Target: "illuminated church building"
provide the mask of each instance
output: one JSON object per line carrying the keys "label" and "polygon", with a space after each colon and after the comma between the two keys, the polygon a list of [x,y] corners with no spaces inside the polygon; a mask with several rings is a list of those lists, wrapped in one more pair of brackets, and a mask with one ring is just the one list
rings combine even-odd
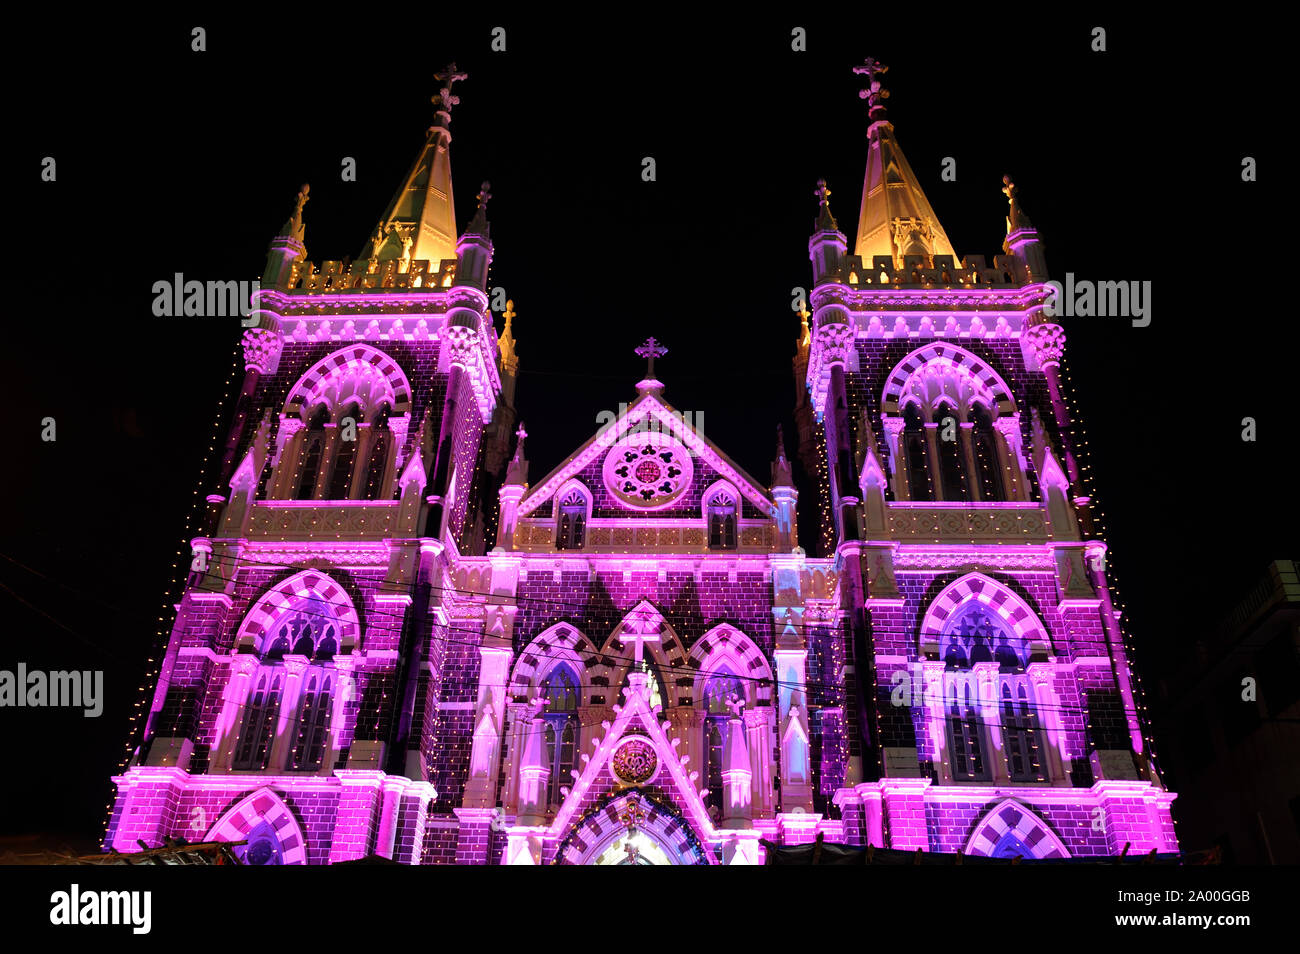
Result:
{"label": "illuminated church building", "polygon": [[[879,63],[866,61],[867,166],[854,246],[838,226],[823,182],[809,248],[813,272],[795,355],[797,446],[775,435],[771,472],[750,476],[668,404],[671,360],[652,338],[638,350],[647,367],[626,411],[543,476],[532,473],[514,403],[518,362],[511,307],[498,336],[490,309],[488,187],[458,233],[449,156],[455,66],[441,73],[435,124],[411,171],[357,261],[310,263],[303,240],[305,191],[269,251],[256,326],[244,331],[245,374],[189,575],[135,752],[118,777],[104,846],[127,852],[171,838],[238,841],[249,864],[331,863],[377,855],[407,864],[762,864],[769,846],[825,842],[917,851],[1054,859],[1177,850],[1168,793],[1154,768],[1079,464],[1060,373],[1064,333],[1042,310],[1048,294],[1044,250],[1011,185],[1003,255],[958,259],[885,119]],[[822,525],[818,540],[798,540],[796,506],[812,507]]]}

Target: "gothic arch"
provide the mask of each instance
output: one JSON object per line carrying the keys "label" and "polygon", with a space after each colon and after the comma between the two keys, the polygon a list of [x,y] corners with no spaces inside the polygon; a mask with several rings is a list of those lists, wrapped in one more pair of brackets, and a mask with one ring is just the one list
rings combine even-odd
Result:
{"label": "gothic arch", "polygon": [[732,502],[735,506],[738,519],[740,515],[742,498],[734,483],[725,479],[719,479],[709,485],[700,498],[701,517],[707,522],[708,518],[708,507],[711,500],[714,496],[721,492],[729,494]]}
{"label": "gothic arch", "polygon": [[[698,705],[709,676],[725,666],[738,677],[745,690],[747,707],[753,709],[758,702],[766,701],[770,706],[775,679],[769,661],[751,638],[729,624],[721,624],[711,629],[693,645],[687,663],[696,670],[691,690],[694,703]],[[673,705],[683,705],[686,687],[676,687],[670,691],[674,698]]]}
{"label": "gothic arch", "polygon": [[306,864],[306,842],[300,825],[282,798],[269,788],[263,788],[245,797],[228,810],[208,832],[204,841],[242,841],[251,832],[263,823],[273,830],[281,851],[283,864]]}
{"label": "gothic arch", "polygon": [[953,612],[967,602],[973,600],[981,602],[1004,621],[1030,648],[1031,652],[1051,653],[1051,640],[1039,617],[1022,598],[1004,584],[979,572],[971,572],[952,582],[936,596],[922,617],[919,638],[919,650],[921,654],[938,653],[943,626]]}
{"label": "gothic arch", "polygon": [[583,481],[575,477],[568,480],[561,485],[554,495],[553,513],[557,526],[560,518],[560,506],[562,502],[570,493],[575,491],[585,498],[587,520],[590,521],[592,515],[593,501],[593,492]]}
{"label": "gothic arch", "polygon": [[336,351],[320,360],[301,376],[290,392],[285,404],[284,415],[301,418],[319,403],[326,403],[332,415],[341,403],[345,403],[352,398],[353,392],[339,386],[347,379],[359,377],[367,384],[368,401],[364,411],[367,419],[378,406],[388,403],[392,416],[409,414],[411,407],[411,389],[406,377],[395,360],[388,355],[368,345],[358,343]]}
{"label": "gothic arch", "polygon": [[519,654],[509,684],[509,695],[512,700],[523,701],[537,694],[548,674],[559,664],[567,663],[579,677],[579,693],[582,706],[589,703],[591,681],[589,674],[598,666],[599,657],[589,640],[575,627],[566,623],[560,623],[552,626],[533,638]]}
{"label": "gothic arch", "polygon": [[[917,349],[903,358],[888,376],[882,395],[882,417],[899,417],[909,397],[915,397],[927,370],[939,368],[950,372],[963,389],[962,393],[947,395],[953,403],[957,403],[963,420],[971,404],[977,401],[986,405],[995,417],[1016,412],[1011,389],[986,362],[972,353],[951,343],[935,342]],[[941,398],[945,392],[930,393],[930,400]]]}
{"label": "gothic arch", "polygon": [[325,605],[339,627],[339,644],[341,649],[356,645],[360,636],[360,623],[351,597],[337,581],[320,571],[311,569],[301,571],[279,582],[263,593],[245,616],[235,634],[235,645],[250,642],[258,652],[264,651],[263,640],[281,616],[292,609],[296,601],[312,599]]}
{"label": "gothic arch", "polygon": [[659,609],[647,600],[641,600],[626,613],[605,642],[605,655],[616,660],[613,667],[601,664],[594,673],[609,678],[608,684],[615,696],[626,677],[630,660],[620,638],[635,627],[649,627],[658,630],[659,642],[646,642],[644,651],[659,668],[666,692],[673,692],[671,686],[682,676],[688,663],[685,648],[681,639]]}
{"label": "gothic arch", "polygon": [[638,832],[649,840],[666,855],[671,864],[716,864],[715,860],[701,845],[687,819],[673,807],[638,790],[627,793],[613,793],[600,800],[575,821],[564,840],[559,843],[553,863],[575,865],[592,864],[629,832],[619,816],[632,808],[638,809],[645,815],[638,823]]}
{"label": "gothic arch", "polygon": [[1009,836],[1015,839],[1037,859],[1056,858],[1070,858],[1070,853],[1044,820],[1024,804],[1013,798],[1005,798],[988,811],[975,826],[964,850],[965,855],[991,856],[997,845]]}

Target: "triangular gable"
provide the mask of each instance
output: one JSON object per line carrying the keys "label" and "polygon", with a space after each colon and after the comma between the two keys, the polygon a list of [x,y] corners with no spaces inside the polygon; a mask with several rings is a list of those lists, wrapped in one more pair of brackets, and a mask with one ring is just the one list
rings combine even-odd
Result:
{"label": "triangular gable", "polygon": [[620,743],[634,727],[643,728],[648,735],[642,737],[653,746],[661,767],[659,777],[653,784],[668,793],[686,819],[690,821],[701,840],[713,840],[722,836],[714,826],[701,795],[680,760],[659,719],[649,706],[650,686],[646,672],[634,670],[628,674],[629,685],[624,704],[602,738],[571,789],[550,827],[549,834],[555,836],[565,832],[594,788],[604,795],[599,785],[603,778],[613,782],[610,761]]}
{"label": "triangular gable", "polygon": [[603,459],[604,454],[644,420],[651,418],[659,422],[664,430],[724,478],[732,482],[740,494],[749,500],[765,514],[772,515],[775,511],[775,503],[764,487],[750,476],[715,445],[676,415],[673,408],[651,393],[642,395],[615,422],[591,438],[526,494],[519,504],[518,515],[523,518],[550,499],[564,482],[577,475],[594,462]]}

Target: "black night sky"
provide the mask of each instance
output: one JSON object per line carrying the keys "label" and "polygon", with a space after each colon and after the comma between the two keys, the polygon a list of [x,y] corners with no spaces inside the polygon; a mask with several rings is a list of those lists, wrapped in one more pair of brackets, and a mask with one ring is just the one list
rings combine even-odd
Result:
{"label": "black night sky", "polygon": [[[534,481],[594,432],[598,414],[631,399],[643,364],[631,351],[650,334],[670,348],[658,367],[673,406],[704,415],[704,433],[753,475],[766,481],[778,422],[793,434],[794,286],[807,285],[817,178],[830,181],[832,209],[853,243],[866,151],[866,116],[851,67],[870,54],[888,63],[889,119],[959,254],[1000,254],[1006,208],[1000,176],[1010,172],[1045,243],[1052,276],[1153,282],[1153,323],[1144,329],[1114,317],[1066,321],[1068,372],[1081,406],[1093,482],[1149,701],[1179,652],[1229,610],[1272,559],[1296,556],[1294,366],[1300,331],[1272,294],[1289,275],[1267,228],[1282,209],[1269,57],[1258,39],[1219,24],[1141,26],[1110,18],[928,13],[714,21],[638,7],[586,26],[574,15],[458,22],[440,13],[306,15],[276,23],[208,18],[29,26],[30,77],[10,89],[11,251],[4,375],[9,433],[0,557],[1,669],[104,669],[106,706],[97,720],[62,710],[0,710],[7,774],[31,780],[3,786],[0,836],[42,831],[89,850],[100,836],[115,774],[160,625],[178,594],[178,562],[196,487],[233,374],[239,319],[154,318],[151,285],[178,272],[196,280],[256,279],[301,182],[311,183],[305,239],[311,261],[355,257],[422,144],[432,116],[433,73],[451,59],[468,73],[452,123],[452,167],[462,228],[482,179],[491,180],[492,280],[514,299],[521,368],[517,405],[527,426]],[[1258,158],[1261,182],[1240,181],[1244,155]],[[208,52],[190,52],[192,26],[208,28]],[[1108,52],[1089,50],[1094,25],[1108,27]],[[791,52],[791,27],[808,28],[808,52]],[[492,27],[507,28],[507,53],[490,51]],[[57,182],[39,180],[43,156],[57,158]],[[355,157],[359,181],[340,182],[341,160]],[[641,181],[642,157],[656,158],[658,182]],[[940,181],[941,159],[956,158],[957,181]],[[1240,439],[1245,416],[1258,420],[1258,442]],[[56,418],[57,441],[41,441],[41,419]]]}

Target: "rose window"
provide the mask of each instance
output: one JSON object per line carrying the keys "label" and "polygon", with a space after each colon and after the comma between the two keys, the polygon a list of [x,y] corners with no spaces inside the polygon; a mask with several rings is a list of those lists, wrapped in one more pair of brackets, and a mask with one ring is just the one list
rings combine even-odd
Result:
{"label": "rose window", "polygon": [[623,502],[640,508],[656,508],[668,505],[682,495],[689,485],[693,470],[687,450],[675,442],[654,434],[638,442],[634,437],[616,445],[609,453],[604,466],[604,477],[607,489]]}

